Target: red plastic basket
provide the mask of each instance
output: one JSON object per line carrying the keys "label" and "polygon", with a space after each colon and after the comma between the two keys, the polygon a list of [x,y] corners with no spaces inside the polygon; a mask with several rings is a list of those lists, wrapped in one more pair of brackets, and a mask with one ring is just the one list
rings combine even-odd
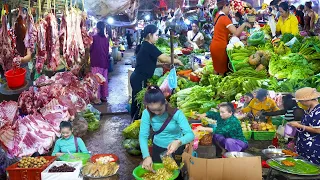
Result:
{"label": "red plastic basket", "polygon": [[23,68],[18,68],[14,70],[13,69],[9,70],[6,73],[5,71],[5,75],[7,82],[9,88],[18,88],[22,86],[23,86],[23,85],[25,81],[26,70]]}
{"label": "red plastic basket", "polygon": [[119,160],[118,156],[117,156],[114,154],[97,154],[91,157],[91,162],[95,163],[97,161],[95,160],[101,157],[108,156],[113,156],[111,157],[115,160],[112,162],[117,162]]}
{"label": "red plastic basket", "polygon": [[54,156],[43,156],[45,159],[49,161],[48,163],[44,165],[40,168],[19,168],[18,166],[18,162],[10,166],[6,169],[9,175],[9,179],[12,180],[41,180],[41,172],[43,171],[51,164],[56,160],[56,157]]}

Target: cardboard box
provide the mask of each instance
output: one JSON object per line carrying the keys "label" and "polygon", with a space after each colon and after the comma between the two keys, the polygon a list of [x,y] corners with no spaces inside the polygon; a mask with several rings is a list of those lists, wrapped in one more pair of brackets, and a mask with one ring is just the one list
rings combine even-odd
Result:
{"label": "cardboard box", "polygon": [[183,161],[188,172],[189,180],[261,180],[262,176],[261,157],[259,156],[255,157],[235,158],[228,158],[206,159],[193,157],[190,149],[186,149],[182,156],[182,161]]}

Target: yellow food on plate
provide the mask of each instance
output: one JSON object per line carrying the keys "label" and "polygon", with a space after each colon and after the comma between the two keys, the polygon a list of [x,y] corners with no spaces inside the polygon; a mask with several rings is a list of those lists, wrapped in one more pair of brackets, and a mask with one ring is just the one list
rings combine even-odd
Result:
{"label": "yellow food on plate", "polygon": [[281,161],[282,164],[286,166],[291,167],[295,166],[295,163],[287,160],[285,160]]}

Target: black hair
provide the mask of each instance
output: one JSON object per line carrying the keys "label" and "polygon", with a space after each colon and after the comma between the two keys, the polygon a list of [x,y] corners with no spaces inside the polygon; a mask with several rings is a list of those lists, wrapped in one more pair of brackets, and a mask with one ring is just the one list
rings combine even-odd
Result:
{"label": "black hair", "polygon": [[165,97],[163,93],[159,87],[154,85],[152,85],[148,87],[144,97],[144,103],[147,104],[153,103],[157,103],[161,102],[159,103],[164,104],[166,103],[166,101]]}
{"label": "black hair", "polygon": [[302,12],[304,9],[304,5],[300,4],[302,5],[299,5],[299,8]]}
{"label": "black hair", "polygon": [[291,5],[289,9],[292,11],[296,11],[296,7],[293,5]]}
{"label": "black hair", "polygon": [[223,102],[225,103],[221,103],[219,106],[219,108],[224,107],[226,107],[228,112],[234,114],[235,113],[235,109],[233,104],[229,102]]}
{"label": "black hair", "polygon": [[272,8],[272,7],[268,7],[268,9],[271,13],[273,9]]}
{"label": "black hair", "polygon": [[[167,102],[163,93],[159,87],[155,85],[152,85],[148,87],[144,97],[144,104],[155,103],[159,103],[159,101],[162,105],[166,104],[166,111],[170,117],[173,117],[176,111],[176,109],[170,106]],[[148,111],[150,116],[150,120],[156,115],[153,113],[147,108]]]}
{"label": "black hair", "polygon": [[146,26],[143,31],[142,36],[144,38],[145,38],[149,35],[147,34],[152,34],[156,33],[158,29],[157,26],[153,25],[154,24],[150,24]]}
{"label": "black hair", "polygon": [[254,98],[254,97],[252,93],[246,93],[245,96],[250,96],[248,97]]}
{"label": "black hair", "polygon": [[242,15],[239,11],[235,13],[235,17],[237,17],[241,19],[242,19]]}
{"label": "black hair", "polygon": [[282,2],[279,4],[279,8],[280,6],[284,11],[288,12],[289,10],[289,6],[288,2]]}
{"label": "black hair", "polygon": [[217,0],[217,4],[218,8],[219,11],[223,9],[224,6],[229,5],[229,1],[227,0]]}
{"label": "black hair", "polygon": [[294,100],[294,96],[290,94],[283,96],[282,100],[283,102],[284,109],[293,109],[293,107],[297,107],[298,105],[296,101]]}
{"label": "black hair", "polygon": [[199,22],[197,20],[193,20],[192,23],[193,24],[197,24],[195,25],[199,26]]}
{"label": "black hair", "polygon": [[105,31],[106,27],[104,22],[103,21],[99,21],[97,24],[97,29],[99,30],[98,35],[102,36],[100,37],[105,37]]}
{"label": "black hair", "polygon": [[72,126],[71,122],[67,121],[63,121],[61,122],[59,127],[61,128],[59,129],[66,128],[70,128],[70,130],[72,130]]}
{"label": "black hair", "polygon": [[270,6],[277,6],[279,2],[279,0],[274,0],[270,2]]}
{"label": "black hair", "polygon": [[256,98],[260,101],[264,101],[262,100],[268,96],[268,90],[264,89],[259,89],[256,94]]}
{"label": "black hair", "polygon": [[310,0],[309,2],[305,2],[305,6],[309,8],[310,9],[312,9],[312,2]]}

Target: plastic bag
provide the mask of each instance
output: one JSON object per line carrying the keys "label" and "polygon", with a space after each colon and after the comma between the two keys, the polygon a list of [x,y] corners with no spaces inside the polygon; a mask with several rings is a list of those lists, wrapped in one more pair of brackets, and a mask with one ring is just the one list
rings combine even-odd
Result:
{"label": "plastic bag", "polygon": [[291,40],[284,44],[287,45],[285,46],[292,47],[295,42],[299,40],[295,37],[294,36]]}
{"label": "plastic bag", "polygon": [[94,113],[95,116],[97,120],[98,120],[102,119],[100,118],[101,114],[101,112],[95,108],[90,104],[88,104],[86,108],[87,112],[88,110],[93,113]]}
{"label": "plastic bag", "polygon": [[137,139],[128,139],[124,140],[122,144],[125,149],[130,149],[139,148],[139,140]]}
{"label": "plastic bag", "polygon": [[254,32],[248,39],[248,43],[249,45],[254,46],[258,45],[266,43],[265,42],[264,36],[265,38],[265,36],[263,31],[257,31],[259,32]]}
{"label": "plastic bag", "polygon": [[211,146],[212,144],[212,135],[210,134],[206,134],[200,139],[199,144],[203,146]]}
{"label": "plastic bag", "polygon": [[167,97],[171,95],[172,91],[169,86],[169,83],[168,76],[167,76],[161,85],[160,88],[163,93],[165,97]]}
{"label": "plastic bag", "polygon": [[86,135],[86,134],[88,130],[88,122],[82,117],[77,116],[75,120],[74,119],[72,123],[73,125],[73,133],[75,137],[81,137],[85,135]]}
{"label": "plastic bag", "polygon": [[164,168],[165,168],[172,171],[180,169],[179,168],[179,167],[176,162],[173,158],[172,155],[167,155],[167,151],[164,151],[164,152],[160,154],[161,159],[164,166]]}
{"label": "plastic bag", "polygon": [[122,133],[123,136],[128,139],[138,139],[140,130],[140,120],[137,120],[135,121],[124,129]]}

